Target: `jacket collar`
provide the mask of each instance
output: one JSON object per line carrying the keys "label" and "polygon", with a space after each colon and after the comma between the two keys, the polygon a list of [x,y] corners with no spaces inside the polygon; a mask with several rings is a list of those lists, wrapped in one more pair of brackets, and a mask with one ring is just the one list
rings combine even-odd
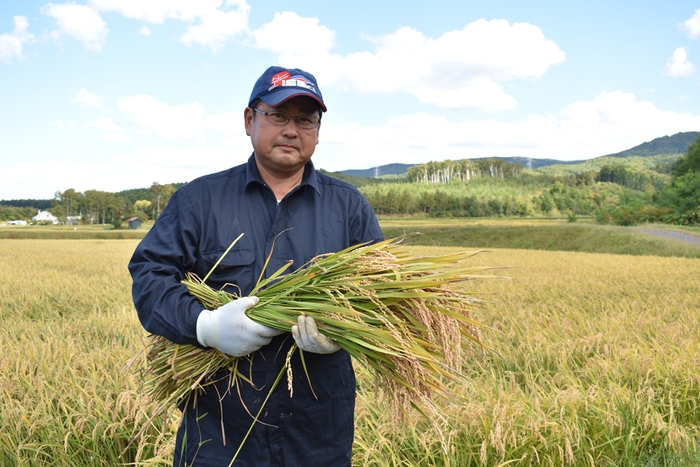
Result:
{"label": "jacket collar", "polygon": [[[255,160],[254,153],[248,159],[246,167],[246,183],[245,188],[247,189],[253,182],[261,185],[265,185],[265,183],[261,177]],[[307,185],[311,186],[320,197],[320,191],[317,177],[317,173],[310,159],[306,164],[304,169],[304,173],[300,187]]]}

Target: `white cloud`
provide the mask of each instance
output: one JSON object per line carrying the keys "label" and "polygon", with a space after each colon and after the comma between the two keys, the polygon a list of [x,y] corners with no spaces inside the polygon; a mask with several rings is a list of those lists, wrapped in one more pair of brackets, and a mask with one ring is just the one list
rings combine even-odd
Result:
{"label": "white cloud", "polygon": [[467,108],[484,111],[509,110],[514,108],[517,103],[513,97],[505,94],[500,86],[488,79],[481,77],[475,77],[468,83],[457,89],[436,89],[435,87],[423,86],[419,86],[415,89],[414,94],[422,103],[433,104],[441,107],[454,109]]}
{"label": "white cloud", "polygon": [[700,9],[698,9],[693,16],[682,24],[682,28],[687,32],[690,37],[695,38],[700,37]]}
{"label": "white cloud", "polygon": [[8,63],[14,57],[21,59],[23,58],[22,49],[23,44],[34,39],[33,35],[27,32],[28,26],[28,21],[26,17],[22,16],[16,16],[13,18],[14,24],[14,29],[12,33],[0,35],[0,62],[4,62]]}
{"label": "white cloud", "polygon": [[26,198],[51,199],[56,191],[62,191],[70,187],[81,192],[93,189],[115,192],[132,188],[148,187],[155,181],[166,183],[191,181],[195,177],[222,170],[244,162],[251,152],[247,150],[233,154],[228,150],[206,149],[186,149],[166,147],[154,147],[107,158],[93,158],[87,161],[69,157],[59,158],[55,157],[37,162],[24,163],[20,160],[16,165],[3,166],[3,177],[7,177],[7,183],[2,183],[0,199],[13,199]]}
{"label": "white cloud", "polygon": [[191,148],[160,146],[139,149],[135,152],[125,156],[123,163],[129,168],[138,167],[138,171],[127,169],[131,173],[126,175],[134,187],[145,186],[150,186],[156,176],[161,183],[188,182],[199,176],[223,170],[245,162],[251,153],[252,149],[249,142],[242,138],[236,148],[227,148],[205,147]]}
{"label": "white cloud", "polygon": [[202,137],[204,133],[203,120],[206,114],[205,110],[199,103],[185,104],[178,106],[170,106],[148,95],[138,95],[129,97],[120,97],[117,101],[117,105],[120,110],[127,114],[129,121],[133,123],[138,134],[155,135],[166,139],[185,140],[194,140]]}
{"label": "white cloud", "polygon": [[207,129],[214,130],[227,135],[242,134],[244,126],[243,113],[225,112],[219,114],[209,115],[204,119],[204,123]]}
{"label": "white cloud", "polygon": [[672,58],[667,62],[666,71],[668,75],[676,77],[683,76],[692,76],[695,70],[693,64],[687,59],[687,50],[683,47],[678,47],[674,52]]}
{"label": "white cloud", "polygon": [[87,50],[100,53],[105,42],[108,31],[106,24],[98,14],[92,9],[84,5],[72,4],[64,4],[60,5],[49,3],[41,8],[41,13],[55,19],[57,23],[57,29],[51,31],[51,35],[57,42],[64,36],[70,36],[82,42]]}
{"label": "white cloud", "polygon": [[[234,150],[208,147],[191,148],[159,146],[139,149],[134,153],[128,156],[129,162],[132,167],[139,167],[139,172],[146,171],[152,176],[156,173],[162,182],[190,181],[195,177],[222,170],[237,165],[246,161],[251,152],[250,143],[246,145],[241,145]],[[166,177],[162,174],[172,174]]]}
{"label": "white cloud", "polygon": [[[516,105],[515,99],[504,92],[499,82],[539,78],[553,65],[565,61],[565,55],[554,42],[546,39],[539,27],[524,23],[509,24],[506,20],[478,20],[467,25],[462,30],[450,31],[435,39],[427,37],[421,32],[409,27],[401,28],[391,34],[373,39],[376,47],[374,52],[357,52],[343,56],[329,52],[333,42],[333,33],[317,23],[316,19],[302,18],[290,13],[276,15],[272,22],[253,32],[256,46],[276,52],[280,63],[315,70],[314,74],[327,86],[334,85],[345,91],[363,93],[395,93],[412,94],[422,102],[446,108],[467,108],[484,111],[508,110]],[[310,37],[319,36],[320,40],[305,47],[306,41],[295,41],[293,45],[284,40],[284,35],[277,37],[272,31],[286,31],[303,30]]]}
{"label": "white cloud", "polygon": [[99,108],[102,106],[104,99],[100,96],[93,93],[82,87],[75,95],[71,100],[71,104],[87,108]]}
{"label": "white cloud", "polygon": [[327,53],[334,44],[335,32],[319,24],[318,18],[303,18],[292,12],[283,12],[275,14],[273,20],[251,33],[255,46],[280,55],[302,53],[306,54],[315,53]]}
{"label": "white cloud", "polygon": [[120,97],[117,101],[118,108],[127,115],[128,120],[132,123],[136,132],[145,135],[153,135],[170,140],[184,141],[201,140],[205,139],[207,132],[211,130],[221,133],[228,137],[243,134],[243,116],[232,113],[208,114],[202,106],[197,102],[172,106],[162,102],[149,95],[137,95],[128,97]]}
{"label": "white cloud", "polygon": [[102,134],[103,139],[111,143],[121,143],[130,142],[131,140],[130,136],[125,135],[121,127],[115,123],[112,119],[106,118],[101,118],[93,122],[87,123],[82,126],[85,128],[99,130]]}
{"label": "white cloud", "polygon": [[146,22],[161,24],[167,19],[173,19],[185,21],[193,21],[218,8],[221,4],[221,0],[200,0],[196,1],[184,0],[90,0],[89,5],[96,10],[104,12],[116,12],[126,17]]}
{"label": "white cloud", "polygon": [[138,33],[144,36],[148,36],[151,34],[151,30],[145,25],[144,25],[139,29]]}
{"label": "white cloud", "polygon": [[116,12],[126,17],[146,22],[161,24],[167,19],[173,19],[188,22],[198,21],[198,24],[190,25],[180,37],[181,42],[188,46],[197,44],[209,47],[214,51],[222,47],[226,41],[248,30],[248,18],[250,7],[245,0],[200,0],[195,2],[187,0],[90,0],[89,4],[98,11],[105,12]]}
{"label": "white cloud", "polygon": [[372,127],[349,124],[336,124],[329,118],[325,120],[320,135],[320,143],[314,156],[315,166],[329,170],[362,169],[395,162],[422,163],[433,160],[515,156],[564,160],[582,160],[622,151],[657,137],[684,131],[696,131],[700,126],[700,116],[660,110],[650,102],[637,100],[633,94],[616,91],[599,93],[593,100],[572,103],[553,116],[532,115],[515,122],[505,122],[492,119],[470,120],[454,122],[442,116],[420,113],[402,116]]}
{"label": "white cloud", "polygon": [[[185,45],[189,47],[196,44],[208,46],[214,51],[220,49],[227,40],[248,30],[248,15],[250,7],[243,1],[238,4],[238,9],[228,11],[224,11],[216,9],[202,16],[200,24],[188,27],[186,32],[179,38]],[[238,3],[228,0],[228,4]]]}

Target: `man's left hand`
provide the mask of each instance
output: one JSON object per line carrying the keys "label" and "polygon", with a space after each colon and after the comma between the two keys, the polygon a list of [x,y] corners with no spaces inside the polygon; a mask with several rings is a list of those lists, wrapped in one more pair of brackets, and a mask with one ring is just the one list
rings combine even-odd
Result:
{"label": "man's left hand", "polygon": [[337,351],[341,348],[336,342],[320,333],[314,319],[311,316],[301,315],[298,318],[298,324],[293,326],[291,330],[294,339],[299,349],[308,352],[320,354],[329,354]]}

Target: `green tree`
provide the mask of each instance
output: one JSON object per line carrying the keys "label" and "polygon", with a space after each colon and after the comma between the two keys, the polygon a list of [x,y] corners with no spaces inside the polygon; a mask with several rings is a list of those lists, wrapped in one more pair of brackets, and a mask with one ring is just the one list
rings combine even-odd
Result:
{"label": "green tree", "polygon": [[96,190],[86,190],[85,195],[86,217],[89,217],[91,223],[95,220],[99,223],[106,224],[122,217],[129,207],[128,202],[125,198],[117,196],[115,193]]}
{"label": "green tree", "polygon": [[147,218],[152,218],[153,212],[152,202],[148,200],[142,199],[144,200],[139,200],[135,201],[133,207],[136,212],[134,214],[138,215],[140,213]]}
{"label": "green tree", "polygon": [[670,187],[664,190],[656,196],[658,203],[663,207],[672,207],[678,216],[688,212],[692,212],[700,209],[700,172],[691,171],[682,175],[675,177]]}
{"label": "green tree", "polygon": [[175,191],[175,187],[173,185],[169,184],[162,185],[154,181],[150,189],[152,194],[153,218],[156,219],[160,214]]}
{"label": "green tree", "polygon": [[657,206],[674,211],[669,220],[674,223],[689,224],[696,224],[700,218],[700,137],[689,147],[688,152],[680,158],[674,172],[671,184],[662,190],[654,194],[653,198]]}
{"label": "green tree", "polygon": [[70,188],[62,192],[58,191],[56,192],[52,201],[52,205],[53,215],[64,218],[72,216],[79,211],[79,198],[83,195],[72,188]]}
{"label": "green tree", "polygon": [[553,198],[550,193],[544,192],[533,200],[536,205],[541,212],[545,214],[548,214],[552,212],[556,206]]}
{"label": "green tree", "polygon": [[407,187],[401,190],[398,201],[398,209],[400,213],[409,214],[415,213],[418,209],[416,202],[412,193]]}
{"label": "green tree", "polygon": [[700,136],[688,149],[687,153],[679,159],[674,175],[677,177],[681,176],[689,172],[693,172],[700,173]]}

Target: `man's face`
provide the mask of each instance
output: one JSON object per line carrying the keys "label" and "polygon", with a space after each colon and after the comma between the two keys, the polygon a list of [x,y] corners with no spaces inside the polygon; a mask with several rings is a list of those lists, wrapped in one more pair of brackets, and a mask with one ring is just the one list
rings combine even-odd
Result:
{"label": "man's face", "polygon": [[[284,125],[274,124],[268,121],[265,115],[255,112],[251,108],[246,108],[244,113],[246,133],[250,137],[255,153],[256,162],[264,170],[276,176],[291,176],[297,173],[311,157],[319,140],[320,121],[318,127],[313,129],[300,129],[292,118]],[[290,99],[276,107],[272,107],[262,102],[258,104],[257,108],[265,112],[279,112],[292,116],[310,115],[320,117],[317,103],[312,98],[301,96]]]}

